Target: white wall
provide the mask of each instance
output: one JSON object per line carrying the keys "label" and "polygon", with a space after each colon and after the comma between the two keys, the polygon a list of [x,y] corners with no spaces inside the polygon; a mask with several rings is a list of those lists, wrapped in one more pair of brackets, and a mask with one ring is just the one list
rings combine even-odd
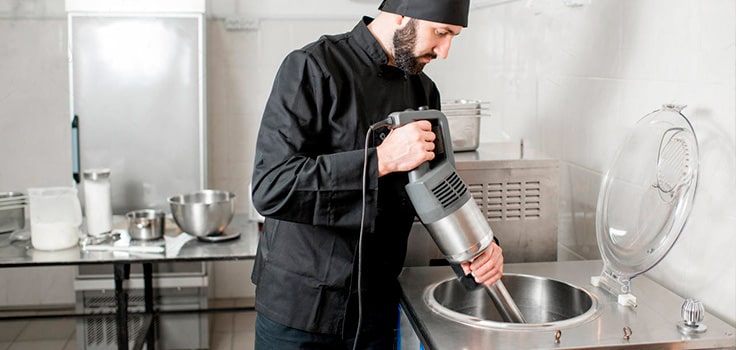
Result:
{"label": "white wall", "polygon": [[492,117],[484,122],[483,139],[524,139],[525,143],[563,161],[561,189],[560,259],[599,259],[595,233],[595,208],[601,179],[626,133],[639,118],[667,103],[688,104],[683,112],[692,122],[700,147],[700,180],[691,216],[677,244],[666,258],[647,274],[684,297],[703,299],[707,309],[732,323],[736,323],[736,259],[733,254],[736,243],[736,115],[735,103],[736,59],[736,5],[733,1],[661,0],[593,0],[590,4],[580,7],[565,7],[563,1],[519,1],[473,10],[469,28],[456,39],[448,62],[432,64],[429,70],[442,89],[444,96],[486,99],[491,101]]}
{"label": "white wall", "polygon": [[[708,310],[736,325],[736,259],[734,255],[736,219],[736,4],[731,0],[594,0],[582,7],[566,7],[563,0],[477,1],[471,15],[470,26],[455,40],[448,60],[430,64],[427,71],[438,83],[445,99],[466,98],[490,101],[492,117],[483,121],[482,141],[519,140],[562,160],[560,247],[561,259],[598,259],[594,227],[595,207],[601,177],[628,129],[645,114],[668,102],[689,105],[683,112],[691,121],[699,138],[701,155],[700,182],[692,215],[674,250],[649,275],[683,296],[703,299]],[[210,0],[208,4],[208,94],[210,186],[235,191],[240,197],[238,211],[248,211],[247,189],[258,122],[275,73],[285,53],[326,33],[349,31],[363,14],[373,15],[379,1],[332,0],[324,2],[280,1],[289,11],[253,10],[254,0]],[[0,0],[0,150],[15,149],[16,153],[0,152],[0,162],[9,165],[0,168],[0,191],[65,181],[70,170],[65,49],[66,24],[54,1]],[[216,263],[213,282],[216,297],[252,296],[249,262]],[[225,18],[235,16],[259,19],[258,30],[232,31],[225,29]],[[33,281],[33,274],[0,270],[0,280]],[[61,297],[38,296],[30,302],[39,303],[46,299],[73,301],[60,286]],[[0,288],[0,306],[19,297]]]}
{"label": "white wall", "polygon": [[[25,191],[27,187],[71,185],[71,132],[68,114],[68,108],[65,23],[59,20],[30,19],[13,20],[0,18],[0,165],[0,191]],[[74,271],[73,267],[55,267],[42,269],[30,268],[0,269],[0,305],[29,304],[51,304],[68,303],[73,300],[72,280]]]}

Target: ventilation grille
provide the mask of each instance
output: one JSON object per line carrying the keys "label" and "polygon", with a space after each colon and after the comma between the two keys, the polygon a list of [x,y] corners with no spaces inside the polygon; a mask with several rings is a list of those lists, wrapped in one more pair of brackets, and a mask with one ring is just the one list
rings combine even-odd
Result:
{"label": "ventilation grille", "polygon": [[[114,312],[116,304],[116,300],[113,294],[109,296],[101,296],[89,297],[84,300],[85,307],[95,310],[103,310],[100,312]],[[144,311],[145,300],[144,295],[135,291],[128,291],[128,302],[129,310],[134,311]]]}
{"label": "ventilation grille", "polygon": [[[117,305],[115,295],[105,290],[76,290],[76,311],[91,315],[82,319],[76,326],[78,348],[86,350],[117,350],[117,323],[114,314]],[[156,348],[163,349],[197,349],[206,348],[209,341],[208,334],[208,315],[201,313],[186,314],[162,315],[153,318],[151,326],[156,335]],[[153,293],[155,309],[165,311],[170,310],[199,309],[207,307],[207,286],[197,287],[174,286],[163,288],[154,288]],[[145,301],[143,289],[129,287],[126,291],[128,298],[128,326],[129,348],[132,348],[133,342],[146,331],[143,329],[145,318],[142,314],[145,308]],[[180,284],[179,279],[165,279],[174,285]],[[171,331],[185,329],[186,332]]]}
{"label": "ventilation grille", "polygon": [[451,172],[453,173],[432,190],[433,195],[434,195],[444,208],[447,208],[460,199],[468,190],[462,180],[456,172]]}
{"label": "ventilation grille", "polygon": [[[117,348],[117,323],[114,317],[89,317],[84,320],[86,329],[85,334],[85,348],[89,350],[104,350]],[[140,315],[128,315],[128,327],[129,347],[133,347],[135,339],[139,337],[143,331],[144,317]],[[154,332],[158,332],[158,320],[154,319]]]}
{"label": "ventilation grille", "polygon": [[[97,317],[89,317],[84,319],[85,327],[84,338],[85,336],[85,349],[90,350],[100,350],[115,349],[117,346],[117,324],[114,316],[101,316]],[[86,313],[93,314],[111,313],[115,311],[116,300],[114,295],[104,295],[85,298],[84,303]],[[139,335],[143,326],[143,315],[128,314],[128,324],[129,346],[132,346],[134,341]],[[128,299],[129,312],[144,312],[144,298],[141,291],[137,290],[131,290]],[[158,327],[156,317],[154,319],[155,327]]]}
{"label": "ventilation grille", "polygon": [[512,220],[537,220],[541,218],[541,185],[540,181],[527,181],[523,182],[497,182],[482,184],[470,184],[468,187],[472,196],[489,221]]}

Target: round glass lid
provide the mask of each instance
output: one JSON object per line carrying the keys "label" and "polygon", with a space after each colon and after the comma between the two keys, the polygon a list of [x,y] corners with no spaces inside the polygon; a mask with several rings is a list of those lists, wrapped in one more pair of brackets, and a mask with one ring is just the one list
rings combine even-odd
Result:
{"label": "round glass lid", "polygon": [[622,277],[631,278],[652,268],[666,255],[679,236],[689,214],[696,189],[698,164],[698,148],[696,136],[688,120],[680,112],[682,107],[666,106],[647,115],[638,121],[620,149],[603,181],[598,199],[596,218],[597,241],[604,263],[608,269]]}

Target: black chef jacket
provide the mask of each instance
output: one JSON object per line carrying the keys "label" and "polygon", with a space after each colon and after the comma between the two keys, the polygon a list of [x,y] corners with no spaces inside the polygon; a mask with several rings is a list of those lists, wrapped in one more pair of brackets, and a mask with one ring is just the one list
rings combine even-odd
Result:
{"label": "black chef jacket", "polygon": [[[362,204],[362,180],[365,136],[369,126],[394,112],[428,106],[439,110],[440,98],[438,88],[424,73],[408,76],[398,69],[387,65],[387,56],[366,26],[373,18],[364,17],[349,33],[327,36],[287,55],[278,71],[262,119],[257,141],[253,178],[253,201],[256,209],[266,217],[251,280],[256,284],[256,310],[276,322],[305,331],[352,336],[357,322],[357,253]],[[403,188],[407,181],[406,173],[394,173],[378,178],[375,147],[389,130],[380,129],[373,133],[367,161],[366,228],[363,239],[363,328],[395,326],[399,294],[398,278],[406,253],[407,239],[415,213]]]}

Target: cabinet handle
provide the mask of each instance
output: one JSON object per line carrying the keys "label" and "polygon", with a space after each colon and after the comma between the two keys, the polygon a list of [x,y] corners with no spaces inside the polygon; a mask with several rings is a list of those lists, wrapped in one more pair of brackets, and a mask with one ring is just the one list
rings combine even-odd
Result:
{"label": "cabinet handle", "polygon": [[76,184],[80,184],[80,174],[79,141],[79,119],[77,115],[74,115],[71,123],[72,133],[71,131],[72,141],[72,168],[73,172],[72,176]]}

